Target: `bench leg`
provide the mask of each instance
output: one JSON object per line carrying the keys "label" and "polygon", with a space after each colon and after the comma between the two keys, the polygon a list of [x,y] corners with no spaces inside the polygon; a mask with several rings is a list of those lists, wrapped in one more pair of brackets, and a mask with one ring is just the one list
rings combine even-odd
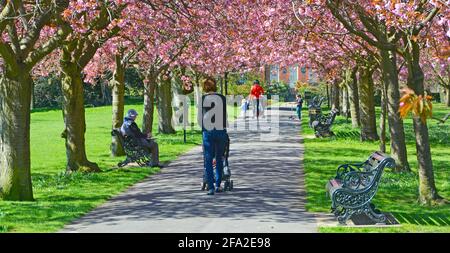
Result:
{"label": "bench leg", "polygon": [[346,223],[355,212],[354,210],[350,209],[346,209],[344,208],[340,213],[338,217],[337,218],[338,222],[342,225],[346,225]]}
{"label": "bench leg", "polygon": [[382,213],[379,213],[375,211],[375,207],[373,204],[369,203],[364,207],[364,213],[373,221],[377,223],[387,224],[386,223],[386,215]]}
{"label": "bench leg", "polygon": [[118,162],[118,167],[123,167],[130,163],[130,159],[127,157],[125,160],[119,163]]}

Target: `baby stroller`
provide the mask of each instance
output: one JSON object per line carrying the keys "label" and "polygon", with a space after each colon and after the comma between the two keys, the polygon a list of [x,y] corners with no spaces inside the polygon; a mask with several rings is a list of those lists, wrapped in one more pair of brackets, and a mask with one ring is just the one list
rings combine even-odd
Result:
{"label": "baby stroller", "polygon": [[[223,163],[224,163],[223,167],[222,176],[222,180],[224,183],[223,191],[231,191],[233,188],[233,180],[231,180],[231,170],[230,170],[228,161],[230,148],[230,139],[227,133],[227,139],[223,156]],[[201,190],[203,191],[207,189],[206,171],[205,164],[204,166],[203,181],[201,186]],[[213,163],[213,168],[215,172],[216,166],[216,162],[214,158]]]}

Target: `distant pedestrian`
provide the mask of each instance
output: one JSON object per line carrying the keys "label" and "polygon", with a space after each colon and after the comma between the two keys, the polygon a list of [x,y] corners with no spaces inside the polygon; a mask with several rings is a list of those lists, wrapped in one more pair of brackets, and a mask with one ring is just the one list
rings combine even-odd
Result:
{"label": "distant pedestrian", "polygon": [[246,98],[242,99],[241,104],[241,116],[244,118],[248,117],[247,116],[247,112],[249,108],[249,102]]}
{"label": "distant pedestrian", "polygon": [[296,97],[296,112],[299,119],[300,121],[302,117],[302,108],[304,100],[303,99],[301,95],[302,94],[298,94]]}
{"label": "distant pedestrian", "polygon": [[251,89],[250,96],[252,99],[253,109],[254,115],[253,117],[259,118],[260,114],[260,99],[262,94],[264,94],[264,90],[260,85],[260,84],[259,80],[255,80],[253,85]]}

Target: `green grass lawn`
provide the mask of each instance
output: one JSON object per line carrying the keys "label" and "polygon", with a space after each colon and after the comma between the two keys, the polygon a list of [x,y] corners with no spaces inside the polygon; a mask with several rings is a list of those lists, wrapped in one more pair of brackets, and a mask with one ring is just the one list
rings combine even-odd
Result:
{"label": "green grass lawn", "polygon": [[[86,145],[88,157],[92,162],[97,162],[102,169],[102,172],[92,174],[74,173],[70,175],[65,175],[65,169],[66,157],[64,140],[59,136],[64,128],[61,110],[41,110],[31,114],[31,165],[34,196],[36,201],[32,202],[16,202],[0,201],[0,232],[55,232],[66,224],[103,203],[109,198],[123,191],[128,187],[159,171],[159,169],[145,167],[141,168],[115,168],[118,162],[122,161],[124,157],[115,158],[110,156],[111,130],[112,110],[110,106],[86,109],[86,121],[87,125],[86,140]],[[171,161],[184,152],[201,143],[201,132],[197,129],[187,131],[187,144],[183,143],[183,131],[179,130],[175,135],[154,135],[160,145],[160,158],[161,162]],[[125,111],[134,107],[139,113],[143,110],[142,103],[129,102],[133,105],[126,106]],[[229,107],[229,118],[233,119],[238,111]],[[141,125],[140,116],[136,124]],[[156,121],[153,129],[158,129]]]}
{"label": "green grass lawn", "polygon": [[[414,133],[411,119],[405,119],[405,129],[407,142],[408,160],[414,173],[395,173],[388,169],[383,174],[378,192],[373,201],[377,208],[385,212],[391,212],[401,224],[401,227],[378,228],[352,228],[343,226],[337,227],[321,227],[320,232],[450,232],[450,204],[431,207],[418,205],[418,183],[417,164]],[[338,165],[351,162],[362,162],[374,151],[379,150],[379,142],[367,142],[363,143],[359,141],[359,129],[352,129],[351,122],[347,122],[345,118],[338,116],[332,128],[337,137],[330,139],[317,139],[308,125],[308,113],[303,111],[303,134],[305,141],[305,155],[304,162],[306,174],[307,202],[307,210],[315,212],[330,212],[331,201],[325,195],[325,185],[328,180],[335,176],[335,172]],[[437,125],[437,121],[429,120],[430,139],[436,184],[439,194],[446,199],[450,201],[450,123],[448,122],[444,125]],[[441,119],[450,109],[436,103],[434,110],[434,115]]]}

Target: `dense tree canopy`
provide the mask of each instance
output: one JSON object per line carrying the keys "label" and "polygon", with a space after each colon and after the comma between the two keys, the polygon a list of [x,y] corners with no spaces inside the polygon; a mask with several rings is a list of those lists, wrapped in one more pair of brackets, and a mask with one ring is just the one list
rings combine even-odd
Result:
{"label": "dense tree canopy", "polygon": [[[427,83],[436,82],[446,89],[450,104],[449,64],[450,60],[450,15],[449,0],[413,0],[409,1],[391,0],[217,0],[213,1],[193,0],[171,0],[141,1],[134,0],[70,1],[59,0],[31,1],[12,0],[0,2],[0,78],[0,120],[1,130],[0,147],[1,152],[0,199],[32,200],[29,153],[29,110],[34,77],[44,76],[53,73],[61,77],[65,130],[62,135],[66,140],[68,171],[98,171],[98,166],[87,159],[84,144],[83,80],[90,82],[106,73],[114,73],[112,84],[116,90],[117,105],[121,105],[124,69],[132,65],[141,72],[145,85],[144,131],[151,134],[154,98],[160,104],[170,105],[170,80],[179,80],[187,86],[190,82],[186,69],[207,75],[222,75],[230,71],[261,70],[268,64],[290,65],[299,63],[314,69],[324,81],[332,85],[337,96],[341,88],[354,100],[360,93],[362,110],[361,122],[373,127],[362,131],[362,139],[377,139],[375,121],[369,117],[374,116],[373,101],[363,99],[374,90],[374,80],[385,94],[387,113],[392,138],[391,152],[400,170],[409,170],[402,119],[400,115],[400,87],[403,82],[409,89],[411,103],[425,106]],[[430,149],[427,145],[428,132],[425,119],[431,116],[431,110],[419,109],[414,117],[421,185],[420,189],[422,203],[440,199],[434,187]],[[171,109],[158,108],[160,115],[167,115]],[[120,119],[123,113],[118,106],[115,118]],[[354,107],[351,113],[356,115],[359,111]]]}

